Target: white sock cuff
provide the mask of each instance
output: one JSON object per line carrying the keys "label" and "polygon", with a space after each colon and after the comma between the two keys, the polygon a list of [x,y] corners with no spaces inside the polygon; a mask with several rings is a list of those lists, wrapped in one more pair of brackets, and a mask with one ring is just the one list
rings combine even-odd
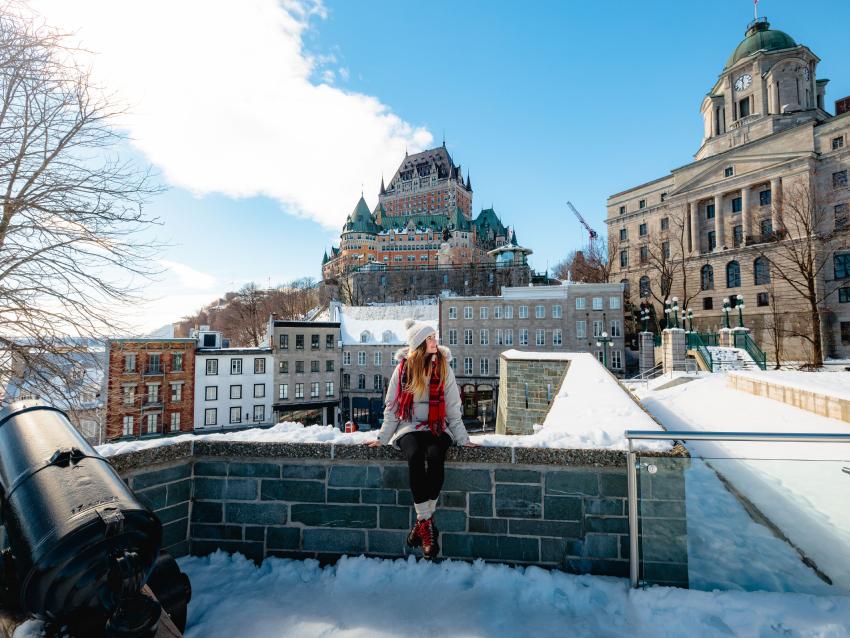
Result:
{"label": "white sock cuff", "polygon": [[437,505],[437,501],[438,500],[434,499],[427,502],[429,507],[429,518],[431,515],[432,517],[435,512]]}
{"label": "white sock cuff", "polygon": [[414,503],[414,507],[417,515],[417,520],[424,520],[430,517],[429,508],[430,501],[419,503]]}

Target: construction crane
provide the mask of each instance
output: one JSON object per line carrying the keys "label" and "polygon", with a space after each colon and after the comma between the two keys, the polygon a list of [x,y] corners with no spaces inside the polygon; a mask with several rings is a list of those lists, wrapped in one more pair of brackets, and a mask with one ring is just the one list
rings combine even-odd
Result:
{"label": "construction crane", "polygon": [[570,201],[567,201],[567,204],[571,210],[580,222],[588,232],[589,236],[589,242],[592,244],[593,241],[598,238],[598,233],[593,229],[589,225],[583,217]]}

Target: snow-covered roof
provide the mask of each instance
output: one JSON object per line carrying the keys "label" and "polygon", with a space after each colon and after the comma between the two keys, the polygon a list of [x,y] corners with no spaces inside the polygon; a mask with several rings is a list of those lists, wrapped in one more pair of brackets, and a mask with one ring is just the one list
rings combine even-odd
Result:
{"label": "snow-covered roof", "polygon": [[433,302],[412,304],[355,306],[339,305],[339,319],[341,326],[341,338],[344,345],[362,344],[375,345],[404,345],[407,341],[404,321],[409,318],[431,324],[436,330],[438,321],[438,305]]}

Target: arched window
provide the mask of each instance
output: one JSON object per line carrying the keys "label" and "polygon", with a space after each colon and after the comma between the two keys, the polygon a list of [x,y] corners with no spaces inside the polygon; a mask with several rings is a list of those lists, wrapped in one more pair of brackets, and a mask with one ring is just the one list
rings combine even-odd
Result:
{"label": "arched window", "polygon": [[726,267],[726,276],[727,288],[741,287],[740,267],[738,261],[730,261]]}
{"label": "arched window", "polygon": [[361,343],[365,343],[369,341],[371,337],[371,335],[369,331],[364,330],[360,335],[360,341]]}
{"label": "arched window", "polygon": [[624,286],[623,290],[624,294],[625,297],[629,297],[630,291],[630,284],[628,279],[622,279],[620,283]]}
{"label": "arched window", "polygon": [[648,276],[642,276],[639,281],[639,289],[640,297],[648,297],[650,294],[650,281]]}
{"label": "arched window", "polygon": [[755,285],[761,285],[770,283],[771,278],[769,261],[764,257],[759,257],[754,260],[754,281]]}
{"label": "arched window", "polygon": [[704,265],[701,269],[701,290],[710,290],[714,288],[714,279],[713,270],[712,266],[708,265]]}

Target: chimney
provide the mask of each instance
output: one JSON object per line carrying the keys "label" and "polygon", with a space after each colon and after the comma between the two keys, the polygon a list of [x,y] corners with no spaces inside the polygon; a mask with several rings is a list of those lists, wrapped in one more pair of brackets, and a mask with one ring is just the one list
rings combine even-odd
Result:
{"label": "chimney", "polygon": [[837,116],[850,111],[850,95],[841,99],[835,101],[835,115]]}

